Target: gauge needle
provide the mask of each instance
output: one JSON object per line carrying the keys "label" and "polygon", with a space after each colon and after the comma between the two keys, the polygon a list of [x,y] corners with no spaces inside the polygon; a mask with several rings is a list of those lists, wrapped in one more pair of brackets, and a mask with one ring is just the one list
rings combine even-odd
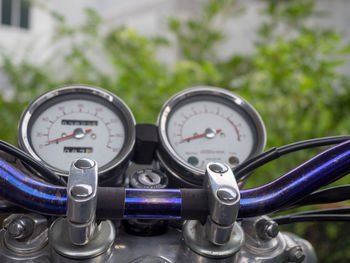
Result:
{"label": "gauge needle", "polygon": [[214,138],[216,134],[221,132],[223,130],[221,129],[216,129],[216,130],[209,128],[207,128],[204,133],[199,134],[183,139],[181,142],[189,141],[197,138],[205,137],[210,138]]}
{"label": "gauge needle", "polygon": [[86,129],[85,131],[80,128],[78,128],[74,130],[72,134],[66,135],[59,138],[48,141],[47,144],[48,145],[52,143],[58,143],[59,141],[67,139],[72,138],[80,139],[84,137],[85,135],[86,134],[92,131],[92,129]]}

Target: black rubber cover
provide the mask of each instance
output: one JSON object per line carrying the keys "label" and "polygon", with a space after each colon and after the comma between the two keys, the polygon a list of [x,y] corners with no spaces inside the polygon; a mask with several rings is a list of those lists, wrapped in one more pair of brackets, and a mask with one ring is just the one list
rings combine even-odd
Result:
{"label": "black rubber cover", "polygon": [[208,204],[208,199],[206,191],[203,189],[181,189],[181,196],[182,200],[181,215],[182,219],[186,219],[199,220],[204,223],[209,213]]}
{"label": "black rubber cover", "polygon": [[124,215],[125,197],[125,188],[107,187],[99,187],[97,191],[97,207],[96,214],[97,218],[102,219],[122,219]]}

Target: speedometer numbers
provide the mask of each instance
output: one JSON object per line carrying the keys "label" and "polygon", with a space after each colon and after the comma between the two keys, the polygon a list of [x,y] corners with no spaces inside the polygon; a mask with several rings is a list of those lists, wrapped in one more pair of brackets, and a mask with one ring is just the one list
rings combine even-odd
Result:
{"label": "speedometer numbers", "polygon": [[236,95],[225,90],[209,87],[197,87],[182,92],[176,95],[165,104],[158,119],[158,123],[162,147],[158,153],[158,157],[165,168],[183,182],[195,184],[201,184],[207,163],[212,162],[219,162],[226,163],[233,167],[262,151],[265,144],[265,129],[260,117],[254,109],[245,101]]}

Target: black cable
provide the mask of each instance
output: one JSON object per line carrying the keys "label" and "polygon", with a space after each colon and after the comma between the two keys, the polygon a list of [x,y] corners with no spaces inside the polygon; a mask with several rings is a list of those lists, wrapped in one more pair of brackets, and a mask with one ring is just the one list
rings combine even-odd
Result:
{"label": "black cable", "polygon": [[51,183],[61,185],[66,185],[66,183],[61,177],[57,175],[52,172],[39,162],[33,158],[28,154],[16,147],[1,140],[0,141],[0,150],[14,156],[24,162],[32,168],[38,172],[50,181]]}
{"label": "black cable", "polygon": [[350,215],[346,215],[340,214],[342,215],[336,214],[312,214],[310,215],[293,215],[281,216],[273,218],[272,218],[275,222],[279,224],[279,225],[288,224],[299,222],[323,221],[350,221]]}
{"label": "black cable", "polygon": [[237,180],[241,179],[254,170],[261,166],[286,154],[304,149],[316,147],[325,146],[341,143],[345,141],[350,140],[350,135],[342,135],[340,136],[335,136],[325,137],[302,141],[294,143],[277,148],[272,148],[245,162],[244,162],[233,169],[233,171]]}
{"label": "black cable", "polygon": [[320,209],[308,211],[296,213],[293,215],[308,215],[325,214],[346,214],[350,213],[350,207],[338,207],[336,208]]}
{"label": "black cable", "polygon": [[350,185],[343,185],[339,186],[336,186],[317,191],[316,191],[293,204],[289,207],[287,208],[298,207],[308,205],[318,204],[333,203],[344,201],[350,199]]}
{"label": "black cable", "polygon": [[24,213],[29,211],[25,209],[15,205],[8,201],[4,200],[0,200],[0,214],[7,213]]}

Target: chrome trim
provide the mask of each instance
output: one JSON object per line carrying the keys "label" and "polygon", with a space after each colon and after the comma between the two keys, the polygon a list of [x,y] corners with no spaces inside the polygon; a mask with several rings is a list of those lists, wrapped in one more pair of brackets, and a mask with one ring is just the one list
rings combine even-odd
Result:
{"label": "chrome trim", "polygon": [[[96,87],[84,85],[68,85],[70,86],[65,86],[54,89],[43,94],[31,103],[22,114],[20,120],[18,128],[18,141],[19,147],[25,151],[38,161],[42,162],[41,158],[36,154],[29,141],[28,128],[32,117],[36,110],[50,99],[63,95],[78,92],[99,97],[105,100],[119,110],[124,117],[126,122],[126,141],[124,146],[116,158],[99,169],[99,176],[102,177],[113,170],[121,166],[125,165],[126,162],[130,160],[135,144],[136,132],[135,128],[136,122],[132,113],[128,106],[118,97],[109,91]],[[58,175],[68,177],[69,171],[63,171],[45,163],[48,167],[51,170]]]}
{"label": "chrome trim", "polygon": [[254,108],[254,107],[241,97],[231,92],[221,88],[206,86],[199,86],[187,89],[176,94],[167,101],[163,106],[158,116],[157,123],[159,135],[160,146],[156,154],[162,166],[166,168],[169,173],[174,174],[175,170],[177,173],[177,178],[181,177],[188,182],[192,184],[201,185],[205,171],[191,166],[184,161],[175,151],[169,141],[166,132],[166,128],[168,117],[179,102],[200,95],[206,95],[217,96],[231,102],[243,110],[252,120],[257,132],[257,143],[255,151],[251,155],[250,157],[256,156],[264,150],[266,143],[266,130],[263,121],[258,113]]}

